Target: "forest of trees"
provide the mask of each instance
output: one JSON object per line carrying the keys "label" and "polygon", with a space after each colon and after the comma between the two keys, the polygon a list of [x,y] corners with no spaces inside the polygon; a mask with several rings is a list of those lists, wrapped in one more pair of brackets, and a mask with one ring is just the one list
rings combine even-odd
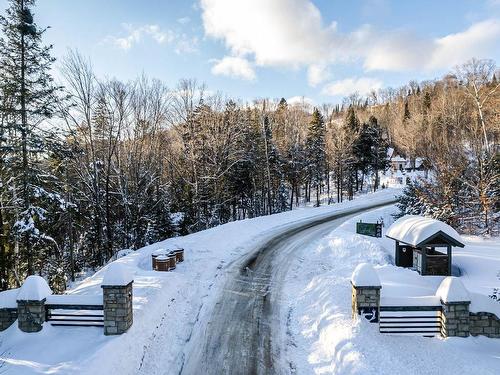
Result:
{"label": "forest of trees", "polygon": [[204,86],[193,79],[182,80],[173,88],[143,75],[130,82],[96,77],[90,61],[74,50],[57,64],[64,81],[59,84],[53,80],[54,58],[43,40],[44,30],[33,21],[34,0],[10,0],[10,7],[0,19],[0,269],[1,290],[19,285],[27,275],[36,273],[47,277],[52,288],[59,292],[82,271],[103,266],[122,248],[136,249],[171,236],[183,235],[235,220],[282,212],[308,202],[315,205],[330,204],[353,198],[355,192],[380,189],[379,174],[389,167],[386,156],[389,145],[410,158],[422,157],[433,172],[433,179],[410,184],[400,202],[402,211],[435,216],[474,232],[490,232],[499,221],[499,178],[500,93],[494,62],[473,59],[442,79],[420,83],[412,82],[402,88],[380,90],[365,98],[353,94],[340,105],[325,105],[315,108],[305,104],[289,104],[284,100],[258,100],[248,104],[221,94],[208,94]]}

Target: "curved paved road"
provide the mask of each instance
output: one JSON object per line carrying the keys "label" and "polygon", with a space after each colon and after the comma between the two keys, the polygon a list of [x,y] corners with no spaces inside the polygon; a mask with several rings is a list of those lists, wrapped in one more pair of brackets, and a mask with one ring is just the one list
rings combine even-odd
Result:
{"label": "curved paved road", "polygon": [[243,257],[229,267],[227,280],[222,292],[212,311],[210,320],[207,325],[197,330],[191,339],[196,344],[187,355],[181,374],[190,375],[206,374],[211,375],[229,374],[233,375],[268,374],[289,374],[294,372],[283,353],[286,349],[286,316],[280,309],[281,288],[295,252],[299,249],[324,236],[351,217],[364,211],[387,205],[388,202],[345,212],[309,222],[298,227],[280,233],[255,250],[250,256]]}

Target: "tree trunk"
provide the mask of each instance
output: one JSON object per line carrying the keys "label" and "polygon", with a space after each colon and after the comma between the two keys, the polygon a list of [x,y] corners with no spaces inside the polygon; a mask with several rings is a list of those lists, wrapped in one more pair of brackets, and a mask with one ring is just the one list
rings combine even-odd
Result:
{"label": "tree trunk", "polygon": [[[28,149],[27,145],[28,139],[28,125],[26,103],[26,80],[25,76],[26,72],[26,56],[25,58],[26,50],[24,33],[22,30],[21,35],[21,83],[20,103],[21,105],[21,132],[22,154],[22,172],[23,176],[22,181],[23,208],[28,211],[31,203],[30,200],[31,195],[29,191],[29,170]],[[24,241],[26,249],[27,261],[27,274],[30,275],[34,274],[33,256],[29,233],[27,231],[24,235]],[[24,1],[21,1],[21,11],[24,11]]]}

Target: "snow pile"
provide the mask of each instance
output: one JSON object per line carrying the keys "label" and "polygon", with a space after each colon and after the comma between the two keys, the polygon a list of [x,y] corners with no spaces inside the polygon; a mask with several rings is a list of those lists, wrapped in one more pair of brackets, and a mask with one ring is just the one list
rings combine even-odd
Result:
{"label": "snow pile", "polygon": [[47,298],[46,304],[69,305],[103,305],[103,295],[87,295],[89,296],[81,295],[50,295]]}
{"label": "snow pile", "polygon": [[40,301],[47,298],[52,292],[45,279],[40,276],[32,275],[27,277],[22,286],[17,296],[17,300],[32,301]]}
{"label": "snow pile", "polygon": [[12,289],[0,292],[0,308],[17,308],[17,298],[20,288],[15,288],[17,289]]}
{"label": "snow pile", "polygon": [[[436,305],[441,302],[434,294],[445,277],[435,276],[420,277],[417,272],[392,265],[387,255],[393,253],[394,242],[387,238],[372,238],[355,234],[355,223],[361,219],[365,222],[373,222],[383,215],[385,223],[390,223],[394,208],[384,208],[354,217],[322,239],[312,243],[296,255],[295,265],[291,267],[285,285],[283,298],[285,302],[288,347],[285,354],[294,374],[404,374],[408,375],[431,374],[466,374],[497,375],[500,367],[500,349],[497,339],[482,337],[435,339],[411,336],[380,335],[378,325],[368,323],[363,320],[354,321],[351,317],[351,289],[349,282],[352,273],[360,262],[369,261],[373,264],[383,286],[381,290],[382,301],[398,303],[403,296],[406,303],[418,305]],[[489,268],[496,275],[497,269],[481,262],[484,275],[489,273]],[[496,259],[500,260],[497,239]],[[466,255],[473,256],[473,248]],[[492,260],[495,249],[491,247]],[[463,283],[470,289],[466,279]],[[469,269],[463,269],[469,275]],[[476,282],[480,286],[479,277]],[[468,264],[462,259],[464,265]]]}
{"label": "snow pile", "polygon": [[452,227],[445,223],[438,220],[415,215],[407,215],[397,220],[388,230],[386,234],[389,237],[393,239],[398,240],[404,243],[416,246],[430,237],[440,231],[451,237],[460,243],[465,243],[460,236]]}
{"label": "snow pile", "polygon": [[[29,336],[29,340],[14,325],[0,334],[0,362],[9,374],[49,373],[54,374],[102,374],[117,373],[125,375],[180,373],[184,362],[183,350],[191,339],[194,327],[209,320],[211,311],[227,279],[226,272],[230,264],[281,233],[307,223],[340,213],[361,211],[367,206],[392,202],[401,190],[385,189],[379,192],[358,197],[352,201],[316,208],[302,208],[278,214],[233,222],[187,236],[169,239],[137,250],[109,264],[68,291],[68,295],[75,296],[102,296],[101,286],[108,269],[117,263],[124,265],[134,276],[133,297],[134,323],[127,333],[119,336],[104,336],[102,327],[56,327],[46,324],[41,332]],[[174,272],[157,272],[152,270],[151,257],[154,250],[178,248],[185,248],[185,262],[178,264]],[[358,258],[356,264],[367,260]]]}
{"label": "snow pile", "polygon": [[375,287],[380,287],[381,285],[380,280],[377,273],[371,264],[365,263],[360,263],[355,269],[353,273],[351,278],[351,282],[354,286],[359,287],[366,287],[370,286]]}
{"label": "snow pile", "polygon": [[446,303],[463,302],[470,302],[471,300],[470,296],[467,290],[463,284],[461,280],[456,277],[452,276],[447,276],[442,282],[437,290],[436,294],[442,301]]}
{"label": "snow pile", "polygon": [[486,239],[474,236],[464,236],[466,246],[463,248],[456,248],[453,252],[453,265],[459,267],[462,272],[460,278],[469,292],[471,297],[470,311],[475,312],[481,311],[494,313],[500,319],[500,239],[496,238]]}
{"label": "snow pile", "polygon": [[119,250],[116,254],[116,259],[119,259],[132,253],[135,250],[129,249],[121,249],[123,250]]}
{"label": "snow pile", "polygon": [[439,296],[424,296],[408,297],[381,297],[381,305],[390,306],[433,306],[440,305],[441,302]]}
{"label": "snow pile", "polygon": [[112,262],[108,267],[104,276],[102,283],[103,286],[124,286],[129,284],[134,281],[133,275],[125,264],[116,262]]}
{"label": "snow pile", "polygon": [[470,292],[471,303],[468,310],[474,313],[483,312],[487,312],[495,314],[500,319],[500,302],[491,298],[491,297],[481,294],[473,292]]}
{"label": "snow pile", "polygon": [[166,248],[162,248],[152,252],[151,254],[158,257],[157,259],[162,259],[159,257],[167,257],[168,255],[172,250],[170,250]]}

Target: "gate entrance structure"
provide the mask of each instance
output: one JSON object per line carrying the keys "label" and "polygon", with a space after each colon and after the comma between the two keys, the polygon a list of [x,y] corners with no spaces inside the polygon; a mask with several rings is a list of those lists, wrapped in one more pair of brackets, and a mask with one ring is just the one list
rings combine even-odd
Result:
{"label": "gate entrance structure", "polygon": [[379,327],[380,333],[403,335],[415,335],[429,337],[440,336],[442,324],[441,319],[442,306],[439,297],[433,296],[428,297],[390,298],[382,298],[380,309],[380,322]]}
{"label": "gate entrance structure", "polygon": [[415,215],[407,215],[397,220],[387,231],[386,237],[395,240],[395,262],[396,266],[407,267],[414,269],[422,275],[434,275],[451,276],[452,272],[452,247],[464,247],[463,241],[458,233],[446,223],[437,220]]}

